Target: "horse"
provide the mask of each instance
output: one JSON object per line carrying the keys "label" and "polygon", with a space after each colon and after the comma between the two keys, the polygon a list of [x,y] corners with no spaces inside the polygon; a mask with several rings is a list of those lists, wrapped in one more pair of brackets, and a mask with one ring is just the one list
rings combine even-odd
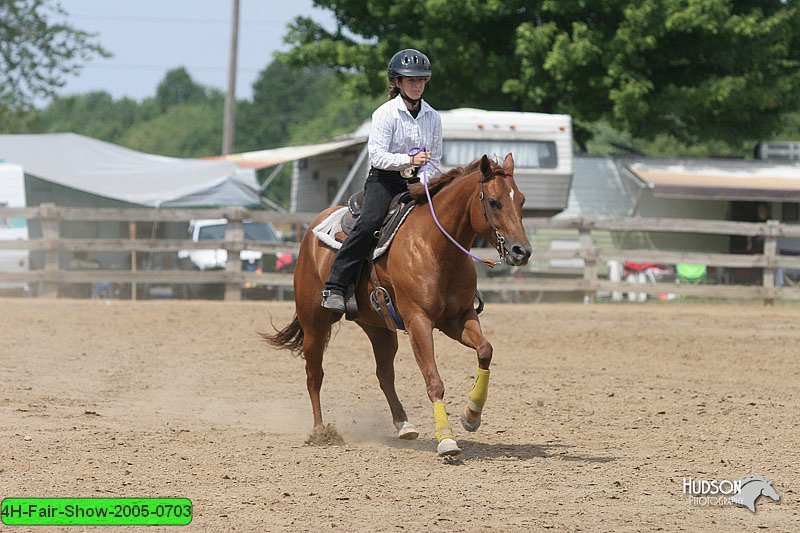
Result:
{"label": "horse", "polygon": [[[433,329],[437,328],[451,338],[474,350],[477,355],[476,375],[461,421],[467,432],[478,430],[487,396],[493,348],[482,332],[478,312],[474,306],[477,287],[477,274],[468,255],[459,251],[454,242],[467,251],[480,235],[494,246],[503,262],[511,266],[525,265],[531,255],[531,246],[522,223],[522,209],[525,199],[515,182],[513,156],[509,152],[501,165],[485,155],[469,164],[409,186],[411,197],[416,204],[397,231],[388,250],[374,261],[374,274],[389,296],[406,329],[416,361],[425,381],[428,397],[432,404],[437,451],[440,456],[458,455],[461,451],[454,437],[444,403],[445,387],[438,371],[434,355]],[[336,252],[308,230],[301,241],[294,274],[295,313],[292,321],[281,330],[263,336],[270,345],[291,350],[305,358],[306,381],[311,403],[315,430],[323,428],[320,393],[323,377],[323,355],[329,341],[332,327],[343,316],[321,307],[322,293]],[[417,439],[419,432],[408,418],[395,390],[394,360],[398,347],[397,332],[393,326],[370,307],[371,277],[365,275],[357,284],[356,295],[360,316],[355,320],[371,341],[379,384],[386,398],[399,439]],[[312,224],[312,229],[339,208],[334,206],[322,212]],[[427,204],[428,194],[435,207]]]}
{"label": "horse", "polygon": [[755,502],[762,495],[768,497],[776,502],[780,500],[780,496],[774,488],[771,481],[767,481],[763,476],[760,475],[748,476],[739,480],[741,487],[740,491],[729,499],[735,505],[747,507],[751,512],[756,513]]}

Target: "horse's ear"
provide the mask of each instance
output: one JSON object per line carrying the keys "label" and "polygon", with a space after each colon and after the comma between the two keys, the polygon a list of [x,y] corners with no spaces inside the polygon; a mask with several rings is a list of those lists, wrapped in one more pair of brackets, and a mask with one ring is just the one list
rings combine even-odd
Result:
{"label": "horse's ear", "polygon": [[513,175],[514,167],[514,162],[513,158],[512,153],[509,152],[506,156],[503,165],[504,172],[509,175]]}
{"label": "horse's ear", "polygon": [[490,180],[493,176],[492,168],[491,167],[491,163],[487,155],[484,154],[481,159],[480,164],[480,169],[485,180]]}

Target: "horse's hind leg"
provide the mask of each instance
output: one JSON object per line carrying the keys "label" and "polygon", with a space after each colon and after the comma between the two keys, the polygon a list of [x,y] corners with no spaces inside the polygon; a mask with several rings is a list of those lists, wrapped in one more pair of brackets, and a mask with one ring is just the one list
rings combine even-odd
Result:
{"label": "horse's hind leg", "polygon": [[325,342],[320,340],[312,332],[307,332],[303,340],[303,352],[305,359],[305,365],[307,380],[307,387],[311,403],[315,428],[320,428],[323,424],[320,399],[320,392],[324,375],[322,363],[325,346]]}
{"label": "horse's hind leg", "polygon": [[368,336],[371,342],[376,362],[376,373],[380,386],[383,391],[389,405],[394,425],[398,430],[398,437],[407,440],[417,439],[418,431],[408,420],[404,409],[397,395],[395,387],[395,380],[394,361],[398,346],[397,333],[389,330],[364,324],[359,324]]}
{"label": "horse's hind leg", "polygon": [[477,313],[473,310],[469,310],[441,329],[445,334],[467,346],[476,350],[478,361],[475,381],[469,395],[467,405],[464,413],[461,417],[462,426],[468,431],[473,432],[477,430],[481,423],[481,414],[488,395],[489,377],[490,373],[489,369],[493,352],[493,348],[483,334],[481,328]]}
{"label": "horse's hind leg", "polygon": [[308,391],[311,402],[315,428],[320,428],[323,424],[320,397],[320,392],[324,375],[322,363],[324,354],[327,347],[331,332],[331,322],[325,318],[329,318],[330,312],[320,307],[312,308],[310,312],[298,313],[298,317],[303,329],[302,352],[304,356]]}

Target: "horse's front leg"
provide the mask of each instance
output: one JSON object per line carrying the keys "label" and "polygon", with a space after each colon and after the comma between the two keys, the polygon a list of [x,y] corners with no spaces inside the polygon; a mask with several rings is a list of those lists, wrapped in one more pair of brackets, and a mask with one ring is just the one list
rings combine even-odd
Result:
{"label": "horse's front leg", "polygon": [[477,313],[472,308],[441,329],[445,334],[467,346],[476,350],[478,362],[474,384],[469,394],[466,408],[461,420],[463,427],[468,431],[473,432],[477,430],[481,423],[481,417],[483,408],[487,399],[490,373],[489,367],[492,360],[493,348],[483,334]]}
{"label": "horse's front leg", "polygon": [[[437,368],[434,355],[433,330],[431,322],[426,318],[421,317],[421,312],[419,317],[407,322],[406,325],[415,358],[425,380],[428,396],[433,406],[433,410],[435,426],[435,436],[437,440],[437,451],[440,456],[452,456],[460,454],[461,450],[456,443],[445,408],[444,397],[445,388]],[[411,314],[406,312],[406,316]]]}

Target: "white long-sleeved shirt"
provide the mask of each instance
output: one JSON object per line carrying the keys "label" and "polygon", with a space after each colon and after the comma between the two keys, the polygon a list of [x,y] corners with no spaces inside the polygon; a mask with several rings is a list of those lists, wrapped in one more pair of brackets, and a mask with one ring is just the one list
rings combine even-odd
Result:
{"label": "white long-sleeved shirt", "polygon": [[431,153],[431,162],[439,167],[442,155],[442,128],[440,114],[422,99],[421,107],[416,119],[411,114],[400,95],[380,106],[372,115],[371,130],[368,143],[368,149],[371,166],[379,169],[390,170],[403,170],[411,165],[411,157],[407,153],[414,148],[425,148]]}

